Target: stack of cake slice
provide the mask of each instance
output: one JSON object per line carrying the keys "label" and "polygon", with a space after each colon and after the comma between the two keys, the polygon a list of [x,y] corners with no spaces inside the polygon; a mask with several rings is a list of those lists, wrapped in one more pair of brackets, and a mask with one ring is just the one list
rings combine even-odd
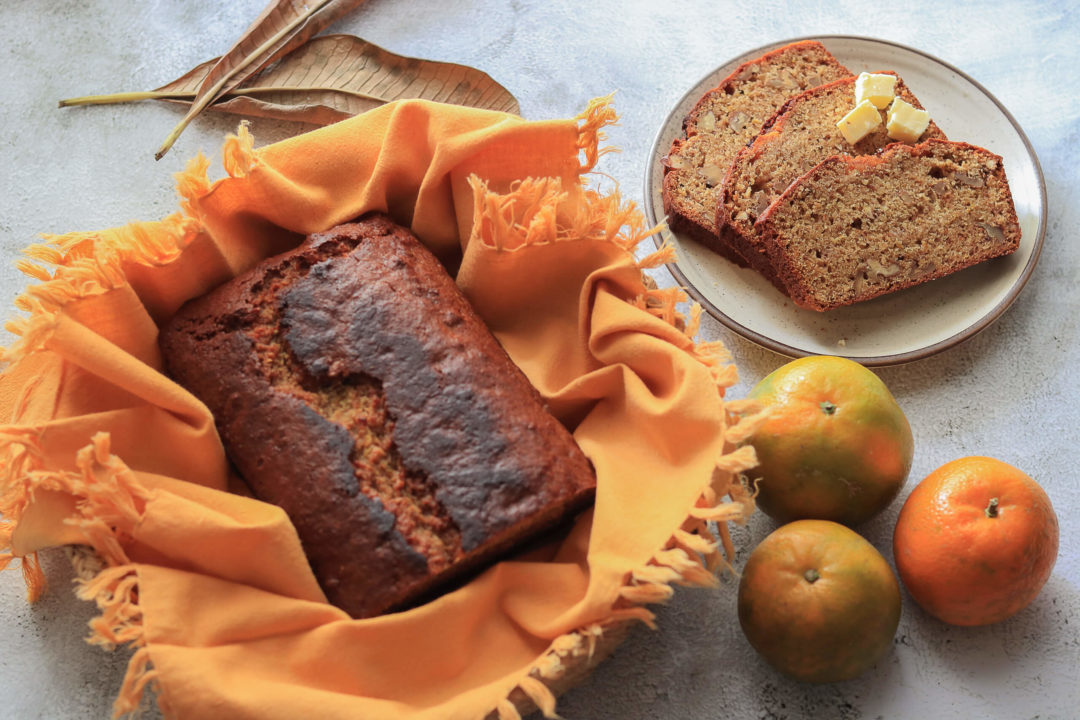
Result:
{"label": "stack of cake slice", "polygon": [[[743,65],[700,100],[684,122],[688,138],[675,140],[665,162],[663,201],[671,229],[694,238],[738,265],[752,267],[802,307],[824,311],[911,286],[1014,251],[1019,245],[1020,229],[1000,157],[969,144],[949,142],[933,121],[911,136],[909,142],[894,142],[883,123],[851,143],[837,125],[855,104],[855,79],[818,43],[810,41],[785,46]],[[755,118],[764,115],[768,101],[777,103],[752,135],[742,140],[714,118],[755,97]],[[796,78],[796,67],[802,74],[795,85],[816,83],[782,98],[759,88],[779,76]],[[898,77],[892,92],[911,109],[921,111],[923,107]],[[722,178],[714,182],[722,163]]]}
{"label": "stack of cake slice", "polygon": [[[852,108],[855,78],[849,77],[806,91],[788,101],[768,125],[768,129],[757,136],[750,145],[741,149],[734,159],[723,181],[717,211],[717,225],[729,228],[725,236],[750,265],[775,283],[775,277],[764,251],[755,222],[789,185],[828,157],[836,155],[873,155],[894,141],[887,136],[885,125],[879,126],[854,144],[849,144],[835,124]],[[896,85],[896,95],[917,107],[922,107],[899,78]],[[931,123],[920,139],[946,137],[935,124]]]}

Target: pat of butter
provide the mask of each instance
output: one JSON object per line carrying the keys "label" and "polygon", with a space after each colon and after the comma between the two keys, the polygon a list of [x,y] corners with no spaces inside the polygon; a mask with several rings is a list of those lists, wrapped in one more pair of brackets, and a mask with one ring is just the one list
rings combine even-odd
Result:
{"label": "pat of butter", "polygon": [[930,119],[929,112],[917,108],[898,97],[892,102],[887,112],[887,122],[886,127],[888,135],[891,139],[915,143],[928,127]]}
{"label": "pat of butter", "polygon": [[848,143],[852,144],[856,143],[876,128],[881,125],[881,118],[880,111],[868,100],[863,100],[837,123],[837,127]]}
{"label": "pat of butter", "polygon": [[869,100],[877,109],[883,109],[889,105],[895,95],[896,76],[890,74],[861,72],[855,83],[855,100],[856,106],[864,100]]}

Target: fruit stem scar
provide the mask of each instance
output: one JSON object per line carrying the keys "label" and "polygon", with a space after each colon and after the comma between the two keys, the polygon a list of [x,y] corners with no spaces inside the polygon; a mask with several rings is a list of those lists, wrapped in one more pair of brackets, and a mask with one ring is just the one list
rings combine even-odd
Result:
{"label": "fruit stem scar", "polygon": [[815,569],[811,568],[804,572],[804,577],[806,581],[812,584],[817,581],[820,577],[820,573]]}
{"label": "fruit stem scar", "polygon": [[837,409],[837,406],[829,401],[826,400],[819,403],[819,406],[824,413],[828,415],[831,415],[835,413]]}
{"label": "fruit stem scar", "polygon": [[986,516],[990,518],[996,518],[998,515],[998,505],[999,503],[998,498],[994,497],[989,500],[989,503],[985,511]]}

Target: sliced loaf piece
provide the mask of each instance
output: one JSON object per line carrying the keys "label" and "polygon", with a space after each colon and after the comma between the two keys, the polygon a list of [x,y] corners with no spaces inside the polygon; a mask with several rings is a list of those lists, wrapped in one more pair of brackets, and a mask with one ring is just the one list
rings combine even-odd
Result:
{"label": "sliced loaf piece", "polygon": [[683,120],[685,139],[676,138],[664,160],[665,168],[662,191],[663,203],[669,226],[675,231],[689,235],[734,262],[745,264],[740,256],[718,237],[715,221],[720,184],[736,153],[756,136],[764,124],[788,98],[807,89],[851,75],[818,41],[804,41],[787,45],[741,65],[715,88],[706,93]]}
{"label": "sliced loaf piece", "polygon": [[769,260],[794,301],[802,307],[822,311],[858,302],[938,278],[983,261],[1011,253],[1018,248],[1021,232],[1000,156],[970,144],[931,139],[914,146],[896,142],[878,156],[831,156],[791,185],[757,221]]}
{"label": "sliced loaf piece", "polygon": [[[776,284],[775,273],[768,263],[754,222],[791,183],[831,155],[872,155],[893,142],[887,135],[884,119],[882,125],[852,146],[842,135],[835,125],[855,104],[855,77],[848,77],[804,92],[789,100],[767,124],[769,128],[736,155],[722,183],[716,225],[731,230],[725,237],[751,266]],[[898,78],[895,88],[896,95],[918,108],[922,107],[903,82]],[[944,133],[932,122],[919,141],[933,138],[945,139]]]}

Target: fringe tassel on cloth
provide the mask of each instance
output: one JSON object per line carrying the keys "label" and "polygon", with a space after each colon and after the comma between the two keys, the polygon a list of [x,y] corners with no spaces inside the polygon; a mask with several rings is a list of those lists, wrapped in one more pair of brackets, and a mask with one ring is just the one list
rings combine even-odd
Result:
{"label": "fringe tassel on cloth", "polygon": [[[69,302],[101,294],[128,284],[122,267],[128,263],[150,266],[162,266],[174,262],[203,229],[195,201],[210,192],[209,159],[200,152],[188,162],[184,170],[174,175],[181,211],[155,222],[134,222],[122,227],[90,232],[75,232],[62,235],[42,235],[42,242],[28,246],[22,251],[26,258],[15,263],[18,270],[41,283],[30,287],[15,300],[15,306],[29,315],[8,320],[4,328],[19,338],[11,347],[0,349],[0,369],[33,352],[43,349],[55,326],[59,310]],[[259,161],[247,120],[240,122],[237,133],[227,136],[223,148],[223,164],[230,177],[244,178]]]}
{"label": "fringe tassel on cloth", "polygon": [[[102,614],[91,621],[88,642],[111,650],[120,645],[135,649],[114,706],[114,718],[138,712],[146,687],[156,684],[157,672],[152,669],[149,651],[145,646],[141,611],[138,605],[138,576],[123,548],[125,539],[140,519],[149,495],[128,467],[110,451],[110,436],[106,433],[96,433],[90,444],[78,451],[75,471],[43,470],[38,440],[31,431],[17,435],[9,433],[2,438],[5,464],[0,480],[0,513],[3,517],[0,530],[0,570],[14,560],[11,549],[13,531],[35,494],[44,491],[60,491],[78,498],[75,515],[64,522],[79,528],[103,568],[92,568],[90,576],[78,578],[76,594],[81,599],[95,602]],[[37,600],[47,587],[36,553],[20,558],[30,601]]]}
{"label": "fringe tassel on cloth", "polygon": [[[523,710],[539,709],[546,718],[555,718],[556,695],[551,686],[559,686],[569,667],[584,662],[589,665],[598,644],[606,633],[620,630],[630,621],[640,621],[655,630],[655,615],[644,605],[667,602],[674,594],[673,585],[714,587],[720,570],[734,571],[730,563],[735,553],[727,522],[744,523],[754,510],[754,497],[741,474],[758,464],[753,447],[738,447],[759,427],[765,416],[752,401],[725,402],[725,450],[717,459],[713,476],[704,479],[699,497],[687,511],[686,520],[647,564],[630,573],[607,619],[559,636],[488,715],[503,720],[520,720]],[[632,259],[636,246],[661,228],[647,228],[644,217],[632,203],[622,203],[617,192],[602,196],[586,188],[584,206],[568,214],[558,212],[568,196],[557,179],[525,179],[516,184],[506,196],[490,192],[482,179],[471,177],[475,201],[473,238],[497,250],[512,251],[523,246],[579,240],[604,240],[617,246]],[[627,302],[677,328],[692,340],[700,328],[701,308],[695,302],[685,315],[676,308],[689,299],[681,288],[660,289],[642,273],[642,293]],[[693,343],[690,354],[709,369],[721,400],[739,378],[726,348],[719,342]],[[606,97],[592,103],[582,118],[583,137],[594,143],[603,138],[600,128],[616,120]],[[633,264],[643,271],[675,260],[675,249],[668,243]],[[584,172],[592,168],[599,153],[585,149]]]}
{"label": "fringe tassel on cloth", "polygon": [[[0,366],[15,363],[23,357],[44,348],[55,327],[60,309],[70,302],[102,294],[128,284],[123,269],[125,262],[159,267],[175,260],[201,230],[201,223],[188,215],[177,213],[157,222],[136,222],[123,227],[94,232],[77,232],[58,236],[44,235],[42,243],[29,246],[22,252],[29,258],[17,262],[18,270],[42,283],[31,286],[15,300],[15,306],[29,315],[8,320],[4,328],[19,338],[12,346],[0,349]],[[201,158],[196,158],[189,166],[197,165]]]}
{"label": "fringe tassel on cloth", "polygon": [[[91,622],[90,642],[109,648],[123,644],[135,650],[114,708],[115,718],[138,711],[145,690],[159,682],[144,637],[138,599],[138,575],[123,550],[126,533],[139,519],[148,495],[131,472],[109,449],[109,435],[99,432],[76,457],[76,471],[43,470],[40,447],[33,432],[14,430],[0,427],[0,570],[14,561],[11,545],[13,531],[36,492],[56,489],[79,498],[76,516],[67,521],[79,527],[105,566],[95,576],[79,582],[78,597],[95,602],[102,614]],[[757,463],[751,447],[736,448],[762,419],[750,403],[725,402],[727,443],[711,478],[702,478],[702,490],[683,523],[648,563],[629,574],[606,620],[557,637],[490,712],[500,720],[520,720],[522,709],[538,707],[546,718],[555,718],[556,695],[552,690],[574,665],[591,667],[604,640],[635,620],[655,628],[655,615],[644,605],[665,602],[673,595],[672,585],[714,586],[718,570],[727,568],[734,551],[726,523],[744,522],[754,508],[753,496],[739,475]],[[177,258],[203,228],[193,201],[209,192],[208,160],[199,153],[176,178],[181,211],[157,223],[137,223],[111,230],[43,237],[43,242],[27,248],[18,268],[36,281],[15,303],[27,316],[9,321],[5,327],[19,338],[13,346],[0,350],[0,363],[12,363],[45,347],[63,305],[126,285],[123,264],[166,265]],[[524,179],[507,195],[490,194],[482,180],[471,178],[475,201],[473,236],[500,250],[581,239],[604,240],[622,249],[641,271],[674,261],[674,250],[669,244],[635,262],[634,248],[660,228],[649,228],[633,203],[622,203],[617,192],[604,195],[583,186],[584,202],[569,218],[558,214],[568,195],[556,179]],[[679,288],[659,289],[643,273],[641,294],[626,301],[679,329],[691,342],[700,325],[701,309],[695,303],[685,315],[676,308],[688,299]],[[610,97],[594,100],[580,117],[578,146],[584,156],[580,171],[588,173],[611,147],[600,148],[604,128],[618,121]],[[711,371],[720,397],[737,381],[737,372],[720,343],[691,343],[691,354]],[[225,142],[225,168],[231,177],[244,177],[259,160],[246,124]],[[30,600],[38,599],[46,585],[36,554],[20,558]]]}

